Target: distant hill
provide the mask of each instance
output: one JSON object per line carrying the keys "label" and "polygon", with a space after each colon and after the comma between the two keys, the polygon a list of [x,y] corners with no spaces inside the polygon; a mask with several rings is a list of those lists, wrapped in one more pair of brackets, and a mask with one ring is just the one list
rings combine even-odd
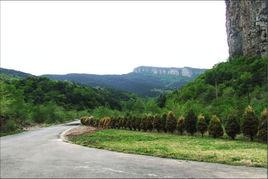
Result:
{"label": "distant hill", "polygon": [[142,66],[134,69],[134,71],[130,73],[121,75],[105,75],[83,74],[77,74],[73,73],[64,75],[42,75],[54,80],[66,80],[94,87],[102,87],[111,88],[124,91],[135,93],[139,95],[146,96],[156,96],[160,94],[165,91],[173,90],[179,88],[195,78],[199,75],[203,73],[206,69],[200,69],[187,67],[181,68],[164,68],[154,67]]}
{"label": "distant hill", "polygon": [[22,78],[24,78],[34,76],[34,75],[27,73],[26,73],[19,71],[10,69],[0,68],[0,74],[3,75],[7,75],[11,77]]}

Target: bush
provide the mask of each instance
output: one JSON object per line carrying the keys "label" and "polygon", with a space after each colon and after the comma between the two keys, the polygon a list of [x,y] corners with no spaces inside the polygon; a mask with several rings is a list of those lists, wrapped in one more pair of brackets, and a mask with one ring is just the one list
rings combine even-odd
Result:
{"label": "bush", "polygon": [[248,108],[247,106],[243,115],[243,118],[242,131],[245,136],[249,137],[252,142],[257,133],[258,129],[258,120],[252,107],[249,104]]}
{"label": "bush", "polygon": [[15,121],[11,119],[7,119],[9,120],[6,120],[3,127],[3,131],[6,132],[11,132],[17,130],[18,127]]}
{"label": "bush", "polygon": [[123,129],[124,129],[126,125],[126,121],[124,117],[120,117],[119,120],[119,127]]}
{"label": "bush", "polygon": [[154,117],[151,115],[149,115],[146,117],[147,121],[147,129],[150,131],[154,130],[153,129]]}
{"label": "bush", "polygon": [[205,116],[201,114],[198,116],[197,127],[198,130],[201,134],[203,138],[204,133],[207,131],[207,124],[205,118]]}
{"label": "bush", "polygon": [[140,128],[146,132],[148,129],[148,123],[147,116],[143,116],[145,117],[142,117],[140,125]]}
{"label": "bush", "polygon": [[176,118],[173,112],[171,111],[169,112],[168,112],[166,120],[166,130],[172,133],[176,130]]}
{"label": "bush", "polygon": [[264,142],[268,143],[267,142],[267,134],[268,130],[267,132],[268,115],[268,110],[266,107],[261,114],[260,121],[260,123],[258,129],[257,137]]}
{"label": "bush", "polygon": [[213,115],[210,121],[209,128],[208,126],[209,135],[213,136],[214,138],[223,136],[223,132],[224,134],[220,119],[215,115]]}
{"label": "bush", "polygon": [[88,118],[90,118],[88,116],[84,116],[80,118],[80,121],[82,125],[89,125],[89,123],[87,122],[89,122]]}
{"label": "bush", "polygon": [[110,117],[104,117],[100,119],[99,123],[99,127],[105,129],[110,128],[112,123],[112,121]]}
{"label": "bush", "polygon": [[185,118],[182,116],[181,115],[178,119],[177,124],[177,129],[181,135],[182,135],[185,129]]}
{"label": "bush", "polygon": [[161,116],[157,115],[155,117],[154,115],[154,120],[153,125],[154,123],[154,129],[155,129],[159,132],[160,132],[162,128],[161,127]]}
{"label": "bush", "polygon": [[240,133],[240,125],[238,121],[238,116],[235,114],[231,114],[227,117],[227,121],[225,129],[227,134],[230,138],[234,140],[236,136],[236,135]]}
{"label": "bush", "polygon": [[162,131],[167,132],[166,125],[167,114],[165,112],[161,117],[161,119],[160,124],[161,122],[160,126],[160,130],[164,130]]}
{"label": "bush", "polygon": [[135,120],[136,128],[139,132],[141,130],[141,126],[142,118],[140,117],[136,117]]}
{"label": "bush", "polygon": [[186,116],[185,121],[185,127],[186,131],[192,135],[197,131],[197,118],[193,110],[189,110]]}

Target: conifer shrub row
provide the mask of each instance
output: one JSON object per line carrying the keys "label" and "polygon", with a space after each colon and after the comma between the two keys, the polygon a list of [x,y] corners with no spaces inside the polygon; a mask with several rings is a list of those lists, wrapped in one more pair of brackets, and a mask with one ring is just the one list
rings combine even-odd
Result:
{"label": "conifer shrub row", "polygon": [[[190,109],[185,116],[181,116],[177,119],[173,112],[164,113],[163,115],[152,115],[148,114],[143,116],[138,116],[130,115],[115,117],[105,117],[98,120],[91,116],[89,117],[85,116],[80,118],[82,125],[89,125],[105,129],[109,128],[116,129],[124,129],[138,131],[149,131],[166,132],[173,133],[176,131],[182,135],[186,131],[188,134],[193,135],[198,132],[203,136],[207,131],[210,136],[215,138],[224,136],[224,128],[220,118],[213,114],[210,120],[208,125],[207,123],[208,119],[202,114],[196,115],[193,110]],[[248,106],[245,110],[241,120],[242,120],[241,125],[239,116],[235,113],[230,113],[227,118],[227,122],[225,126],[225,132],[231,139],[235,139],[237,135],[242,131],[245,137],[249,137],[251,141],[257,136],[261,141],[267,142],[267,131],[268,111],[266,108],[262,113],[259,122],[252,107]]]}

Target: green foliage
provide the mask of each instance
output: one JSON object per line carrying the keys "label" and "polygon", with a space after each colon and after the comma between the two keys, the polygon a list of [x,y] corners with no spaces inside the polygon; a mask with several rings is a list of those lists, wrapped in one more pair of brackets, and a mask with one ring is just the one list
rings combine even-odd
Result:
{"label": "green foliage", "polygon": [[177,129],[181,135],[182,135],[185,129],[185,118],[182,116],[180,116],[177,121]]}
{"label": "green foliage", "polygon": [[205,116],[201,114],[198,116],[197,125],[197,129],[201,134],[203,138],[204,133],[207,131],[207,125],[205,120]]}
{"label": "green foliage", "polygon": [[217,114],[223,121],[225,123],[228,115],[233,109],[237,109],[239,114],[242,115],[245,108],[249,103],[253,106],[256,111],[256,114],[259,115],[263,109],[268,107],[267,98],[268,98],[267,74],[268,59],[259,57],[237,57],[216,65],[211,69],[206,71],[193,81],[187,84],[178,90],[166,95],[165,108],[174,111],[176,115],[186,114],[189,108],[193,108],[195,113],[198,114],[202,113],[206,115]]}
{"label": "green foliage", "polygon": [[186,115],[185,120],[185,128],[188,133],[192,135],[197,131],[197,119],[196,115],[192,109],[190,109]]}
{"label": "green foliage", "polygon": [[[65,121],[72,120],[79,116],[92,112],[95,117],[100,118],[106,116],[112,116],[121,115],[122,102],[129,100],[130,97],[137,98],[134,96],[130,96],[129,94],[103,89],[96,89],[82,86],[69,82],[62,82],[54,81],[43,78],[31,76],[22,78],[16,78],[1,74],[0,83],[1,89],[0,87],[1,105],[0,116],[11,121],[16,121],[15,127],[19,129],[19,128],[36,123],[60,123]],[[9,125],[8,121],[1,124],[1,133],[5,127],[5,130],[14,130]],[[92,125],[97,126],[98,121],[94,119],[91,121]]]}
{"label": "green foliage", "polygon": [[18,127],[16,121],[11,119],[8,119],[8,121],[7,119],[3,128],[0,130],[3,130],[3,132],[13,131],[17,130]]}
{"label": "green foliage", "polygon": [[237,114],[233,113],[232,112],[229,116],[228,114],[228,117],[225,129],[228,136],[234,140],[236,136],[236,135],[240,133],[240,125],[239,123]]}
{"label": "green foliage", "polygon": [[176,118],[173,112],[171,111],[169,112],[168,113],[166,119],[166,127],[165,127],[167,131],[173,133],[176,129],[176,125],[177,121],[176,123]]}
{"label": "green foliage", "polygon": [[208,129],[209,135],[213,136],[215,138],[223,136],[224,133],[222,125],[220,119],[215,115],[213,115],[210,121],[210,123],[208,127]]}
{"label": "green foliage", "polygon": [[242,131],[244,135],[249,137],[251,141],[252,141],[255,136],[256,136],[258,129],[258,120],[252,107],[250,106],[251,105],[247,106],[243,115],[243,118]]}
{"label": "green foliage", "polygon": [[267,132],[268,116],[268,110],[266,107],[261,114],[259,127],[258,128],[258,132],[257,137],[264,142],[268,143],[267,142],[267,136],[268,130]]}

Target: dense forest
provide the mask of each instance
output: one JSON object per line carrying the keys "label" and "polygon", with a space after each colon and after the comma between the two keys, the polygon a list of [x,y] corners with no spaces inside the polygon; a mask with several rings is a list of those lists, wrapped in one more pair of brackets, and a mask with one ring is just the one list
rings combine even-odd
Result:
{"label": "dense forest", "polygon": [[136,98],[136,96],[125,92],[121,92],[109,89],[97,88],[92,88],[79,85],[69,82],[55,81],[42,77],[28,76],[24,78],[17,77],[16,74],[10,76],[6,74],[1,74],[0,78],[1,110],[1,132],[14,131],[25,126],[35,123],[53,123],[62,122],[68,120],[72,120],[85,113],[89,112],[100,107],[106,108],[108,109],[122,111],[124,102]]}

